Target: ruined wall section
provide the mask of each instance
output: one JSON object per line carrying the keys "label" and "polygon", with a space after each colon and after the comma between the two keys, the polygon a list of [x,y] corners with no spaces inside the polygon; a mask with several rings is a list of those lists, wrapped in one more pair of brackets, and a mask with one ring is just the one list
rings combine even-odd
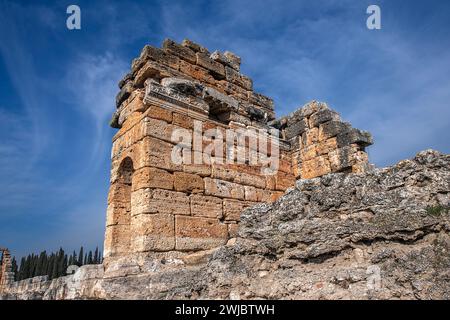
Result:
{"label": "ruined wall section", "polygon": [[281,137],[289,142],[291,148],[293,173],[297,179],[309,179],[336,172],[359,173],[365,172],[369,166],[369,161],[365,148],[374,143],[370,133],[352,127],[350,123],[343,121],[338,113],[331,109],[324,103],[312,101],[289,115],[268,123],[282,131]]}
{"label": "ruined wall section", "polygon": [[[295,179],[292,173],[290,146],[286,141],[276,141],[280,150],[279,169],[274,175],[262,175],[261,166],[235,163],[227,165],[226,150],[221,155],[213,154],[201,164],[175,164],[171,157],[176,144],[172,139],[173,132],[182,129],[194,135],[194,121],[201,121],[201,132],[216,128],[224,137],[227,129],[251,128],[269,131],[268,121],[274,118],[272,100],[252,91],[252,80],[239,73],[240,58],[228,52],[206,55],[207,50],[185,40],[181,46],[167,39],[161,49],[146,46],[138,59],[133,61],[132,70],[120,84],[121,90],[117,97],[118,111],[113,115],[112,126],[120,128],[113,140],[111,182],[108,203],[104,257],[119,256],[131,253],[179,251],[184,252],[204,250],[225,244],[227,240],[235,235],[242,210],[259,202],[271,202],[281,196],[287,188],[294,185]],[[204,147],[212,142],[206,137],[202,137]]]}

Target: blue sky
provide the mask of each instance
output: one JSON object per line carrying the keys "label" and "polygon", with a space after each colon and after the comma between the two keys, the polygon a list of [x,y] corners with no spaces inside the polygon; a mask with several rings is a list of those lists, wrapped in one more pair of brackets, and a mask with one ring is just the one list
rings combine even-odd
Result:
{"label": "blue sky", "polygon": [[[313,99],[325,101],[356,127],[371,131],[376,144],[369,149],[370,161],[379,166],[390,165],[423,149],[433,148],[449,154],[450,122],[450,1],[444,1],[276,1],[75,1],[0,1],[0,246],[8,246],[16,256],[43,250],[56,250],[60,245],[70,250],[83,245],[91,248],[102,245],[109,174],[110,141],[115,130],[108,127],[108,121],[113,110],[117,83],[145,44],[160,45],[165,37],[179,41],[189,38],[213,50],[231,50],[242,57],[242,71],[253,78],[256,90],[275,99],[277,116],[284,115]],[[366,29],[366,9],[370,3],[380,5],[382,15],[382,29],[374,31]],[[66,7],[75,3],[81,7],[82,30],[71,31],[66,28]]]}

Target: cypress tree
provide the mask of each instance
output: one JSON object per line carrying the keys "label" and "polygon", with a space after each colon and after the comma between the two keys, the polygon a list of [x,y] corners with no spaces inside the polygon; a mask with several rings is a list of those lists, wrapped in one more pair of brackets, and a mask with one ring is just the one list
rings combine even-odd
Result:
{"label": "cypress tree", "polygon": [[24,273],[25,261],[25,257],[22,257],[21,260],[19,269],[18,280],[23,280],[24,278]]}
{"label": "cypress tree", "polygon": [[58,260],[57,265],[57,270],[56,277],[60,277],[64,272],[64,258],[65,256],[64,251],[61,247],[58,252],[57,259]]}
{"label": "cypress tree", "polygon": [[96,247],[94,254],[94,259],[93,263],[95,264],[99,264],[99,256],[98,247]]}
{"label": "cypress tree", "polygon": [[62,276],[66,275],[66,273],[68,266],[68,259],[67,254],[64,255],[63,264],[63,268],[61,276]]}
{"label": "cypress tree", "polygon": [[83,265],[86,265],[87,263],[87,252],[84,257],[84,261]]}
{"label": "cypress tree", "polygon": [[44,274],[45,272],[44,265],[45,261],[44,261],[46,253],[45,251],[41,252],[40,254],[37,262],[35,274],[36,276],[40,276]]}
{"label": "cypress tree", "polygon": [[48,275],[48,263],[49,265],[48,258],[49,260],[47,252],[45,252],[44,259],[42,267],[42,275]]}
{"label": "cypress tree", "polygon": [[47,274],[49,279],[52,279],[54,263],[55,259],[55,257],[54,253],[52,253],[49,259],[48,264]]}
{"label": "cypress tree", "polygon": [[14,276],[14,281],[18,280],[17,279],[17,268],[18,270],[17,265],[16,259],[14,256],[11,263],[12,267],[11,265],[11,271],[13,272]]}
{"label": "cypress tree", "polygon": [[28,255],[25,261],[24,272],[24,279],[30,278],[31,272],[30,273],[31,265],[31,255]]}
{"label": "cypress tree", "polygon": [[93,258],[92,251],[89,251],[89,252],[87,260],[87,264],[93,264]]}
{"label": "cypress tree", "polygon": [[75,252],[75,251],[74,249],[72,256],[73,254],[73,257],[72,264],[76,265],[77,263],[77,256]]}
{"label": "cypress tree", "polygon": [[78,266],[82,266],[83,264],[83,257],[84,255],[83,250],[83,246],[81,246],[78,257]]}
{"label": "cypress tree", "polygon": [[54,279],[58,277],[58,270],[59,260],[57,255],[55,255],[54,258],[52,270],[51,277],[51,279]]}

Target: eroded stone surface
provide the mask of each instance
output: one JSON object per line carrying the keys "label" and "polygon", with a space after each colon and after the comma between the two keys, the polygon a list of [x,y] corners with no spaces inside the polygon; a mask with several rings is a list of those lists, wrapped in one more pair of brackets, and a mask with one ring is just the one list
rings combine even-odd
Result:
{"label": "eroded stone surface", "polygon": [[[419,153],[413,160],[405,160],[390,168],[378,169],[362,174],[335,173],[309,180],[301,180],[274,204],[260,204],[242,212],[237,238],[218,248],[183,256],[134,255],[105,265],[109,270],[106,277],[101,266],[82,267],[73,275],[49,281],[42,279],[27,279],[7,288],[0,296],[7,299],[217,299],[450,299],[449,275],[450,265],[450,156],[429,150]],[[212,227],[201,221],[189,221],[196,218],[188,217],[186,223],[195,223],[192,236],[203,232],[222,232],[211,218]]]}

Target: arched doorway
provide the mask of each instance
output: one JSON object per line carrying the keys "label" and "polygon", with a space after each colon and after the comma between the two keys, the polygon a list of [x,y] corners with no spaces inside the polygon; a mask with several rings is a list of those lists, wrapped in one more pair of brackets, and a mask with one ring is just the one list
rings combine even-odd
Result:
{"label": "arched doorway", "polygon": [[118,178],[111,186],[110,194],[111,198],[110,208],[109,226],[106,227],[112,229],[106,231],[110,233],[111,239],[110,246],[111,250],[110,251],[111,255],[122,254],[128,254],[130,247],[131,234],[130,232],[131,210],[132,179],[134,171],[132,158],[126,157],[121,163],[118,170]]}

